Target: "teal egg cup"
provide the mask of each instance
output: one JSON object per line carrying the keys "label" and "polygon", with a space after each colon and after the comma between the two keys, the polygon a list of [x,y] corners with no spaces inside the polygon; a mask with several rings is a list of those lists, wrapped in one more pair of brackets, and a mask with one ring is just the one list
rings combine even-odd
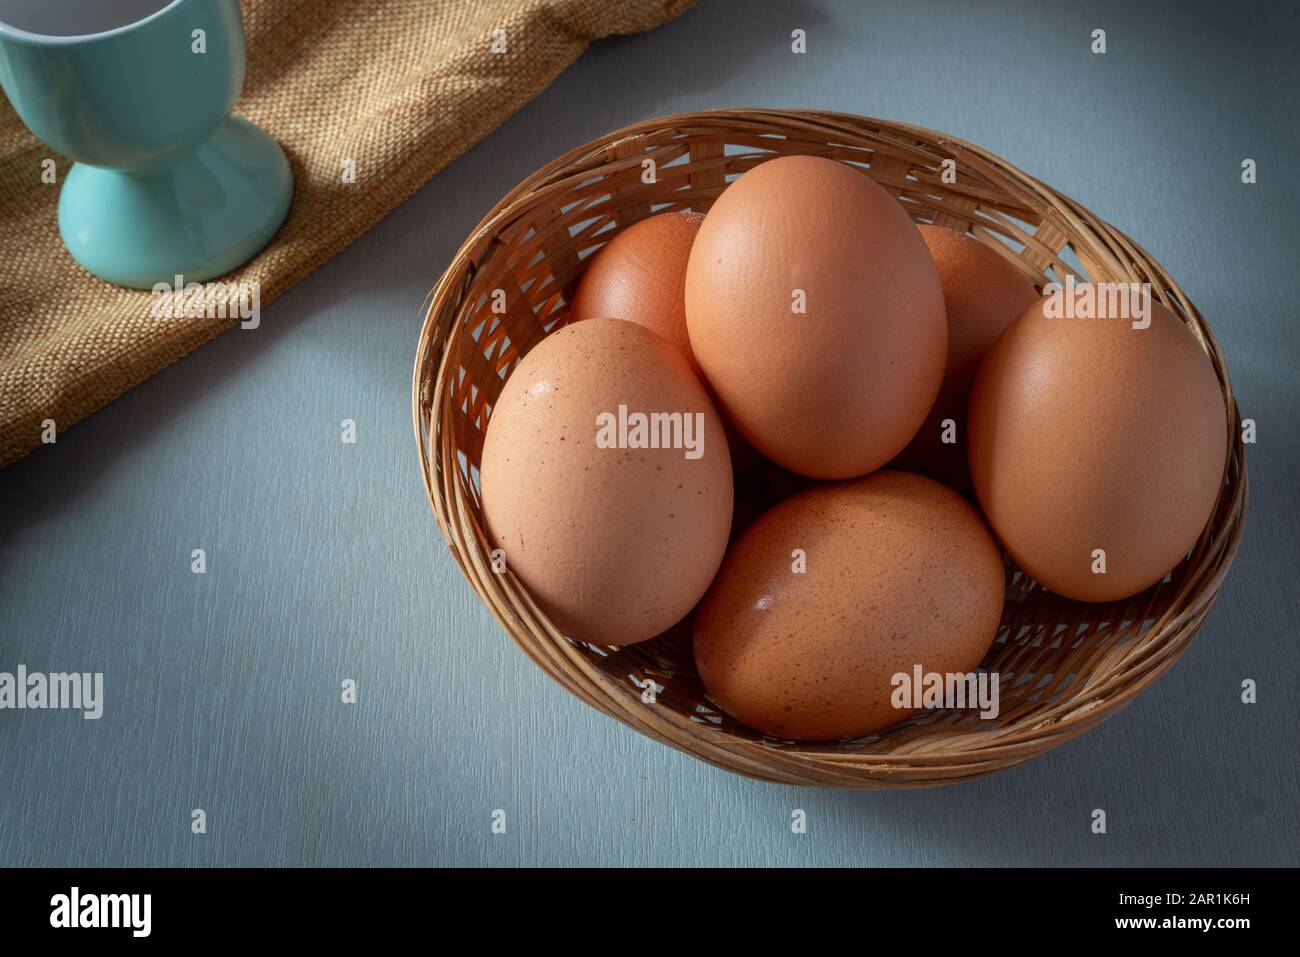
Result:
{"label": "teal egg cup", "polygon": [[[159,283],[200,282],[224,275],[250,259],[270,241],[286,217],[293,194],[293,177],[286,157],[274,140],[257,126],[231,113],[242,86],[245,68],[243,24],[237,0],[108,0],[95,13],[102,20],[116,3],[122,24],[79,35],[53,35],[23,27],[23,2],[0,0],[0,83],[23,123],[52,150],[75,160],[62,185],[58,207],[59,232],[71,255],[89,272],[115,284],[147,290]],[[78,29],[75,10],[58,30]],[[138,19],[122,19],[140,11],[150,11]]]}

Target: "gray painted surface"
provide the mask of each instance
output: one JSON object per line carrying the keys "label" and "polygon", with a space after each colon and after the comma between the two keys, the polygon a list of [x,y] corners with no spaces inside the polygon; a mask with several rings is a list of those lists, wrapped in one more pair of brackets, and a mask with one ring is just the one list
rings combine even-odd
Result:
{"label": "gray painted surface", "polygon": [[[161,374],[0,475],[0,669],[105,671],[107,710],[99,722],[60,712],[0,711],[0,864],[128,865],[449,864],[1300,864],[1297,830],[1297,436],[1296,156],[1300,156],[1295,14],[1282,5],[957,3],[707,3],[654,34],[599,43],[540,97],[335,260],[265,310],[261,330],[232,332]],[[1026,766],[954,789],[886,794],[796,790],[735,778],[649,741],[571,699],[518,654],[456,571],[428,511],[419,478],[407,398],[422,298],[478,217],[528,172],[574,145],[645,116],[735,104],[817,107],[904,119],[976,141],[1083,202],[1138,239],[1172,271],[1215,328],[1246,415],[1259,421],[1259,444],[1250,449],[1251,515],[1237,562],[1202,633],[1170,674],[1104,726]],[[797,838],[787,827],[792,807],[808,810],[809,833]],[[1241,158],[1258,160],[1259,184],[1239,183]],[[1259,681],[1260,704],[1238,702],[1244,677]],[[208,811],[209,834],[190,834],[190,809]],[[807,55],[788,52],[793,27],[809,31]],[[1088,814],[1106,808],[1110,833],[1091,835]],[[1108,54],[1088,52],[1093,27],[1108,30]],[[358,445],[339,443],[341,419],[358,421]],[[492,809],[508,810],[508,835],[489,833]],[[359,681],[359,704],[339,703],[345,677]],[[190,574],[189,553],[206,548],[209,573]]]}

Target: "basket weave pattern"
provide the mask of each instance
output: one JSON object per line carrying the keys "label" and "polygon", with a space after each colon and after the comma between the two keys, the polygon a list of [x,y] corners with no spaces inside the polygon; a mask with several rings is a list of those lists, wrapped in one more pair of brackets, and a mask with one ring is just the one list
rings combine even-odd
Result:
{"label": "basket weave pattern", "polygon": [[[475,228],[431,293],[414,366],[413,415],[425,485],[436,520],[462,572],[518,646],[547,674],[589,704],[649,736],[720,767],[755,778],[790,784],[863,788],[936,786],[974,778],[1015,765],[1078,735],[1121,709],[1176,661],[1207,615],[1238,546],[1248,494],[1239,417],[1222,357],[1206,323],[1169,275],[1141,247],[1081,206],[980,148],[945,135],[905,124],[836,113],[765,110],[721,110],[664,117],[621,130],[556,159],[512,190]],[[1188,323],[1212,361],[1223,391],[1231,439],[1224,486],[1210,521],[1190,556],[1163,582],[1126,601],[1102,605],[1074,602],[1045,591],[1008,562],[1006,605],[997,638],[982,666],[1000,674],[1001,714],[987,722],[966,711],[928,710],[871,737],[822,745],[774,740],[733,721],[708,698],[694,671],[688,622],[651,641],[615,650],[573,643],[557,632],[512,573],[494,573],[478,495],[478,469],[487,421],[506,376],[540,338],[562,326],[584,259],[628,225],[654,213],[687,209],[705,212],[730,180],[767,159],[786,154],[814,154],[860,167],[901,202],[914,220],[968,232],[1007,258],[1039,289],[1048,281],[1150,282],[1154,295]],[[646,160],[654,161],[654,183],[645,182]]]}

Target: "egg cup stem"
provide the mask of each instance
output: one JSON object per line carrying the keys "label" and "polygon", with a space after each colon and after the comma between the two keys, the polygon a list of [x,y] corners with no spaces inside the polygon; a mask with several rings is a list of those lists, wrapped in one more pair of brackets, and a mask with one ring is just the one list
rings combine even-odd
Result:
{"label": "egg cup stem", "polygon": [[287,215],[293,192],[293,177],[286,157],[276,142],[260,128],[236,115],[224,120],[207,140],[177,157],[167,167],[148,171],[116,170],[77,163],[70,170],[59,198],[58,221],[63,241],[74,258],[91,273],[114,284],[145,289],[181,276],[185,282],[200,282],[226,274],[254,256],[274,236]]}

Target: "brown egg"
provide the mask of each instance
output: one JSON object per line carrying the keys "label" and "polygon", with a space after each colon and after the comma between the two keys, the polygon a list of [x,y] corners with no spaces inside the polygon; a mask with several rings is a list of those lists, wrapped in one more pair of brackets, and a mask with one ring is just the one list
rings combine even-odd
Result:
{"label": "brown egg", "polygon": [[[905,718],[915,710],[893,707],[893,676],[922,666],[923,672],[970,672],[979,665],[996,637],[1004,596],[1004,570],[999,549],[971,505],[957,493],[925,477],[883,470],[856,481],[812,486],[765,513],[732,547],[694,618],[694,652],[700,679],[719,705],[742,722],[774,736],[799,740],[831,740],[868,734]],[[805,571],[797,573],[798,550],[803,551]]]}
{"label": "brown egg", "polygon": [[[682,619],[703,595],[718,568],[727,543],[733,504],[731,465],[721,419],[685,358],[658,336],[636,323],[598,318],[564,327],[536,344],[509,377],[493,409],[481,456],[482,507],[492,545],[503,550],[506,563],[562,632],[576,640],[607,645],[626,645],[656,636]],[[668,417],[638,426],[637,415],[677,416],[676,428]]]}
{"label": "brown egg", "polygon": [[727,417],[759,452],[788,469],[816,478],[847,478],[884,465],[910,441],[932,405],[943,374],[947,335],[939,277],[923,241],[902,206],[864,173],[823,157],[791,156],[770,160],[747,172],[723,191],[701,226],[690,255],[685,286],[687,324],[694,353]]}
{"label": "brown egg", "polygon": [[1188,553],[1206,524],[1223,481],[1228,439],[1225,409],[1214,368],[1189,328],[1165,306],[1152,301],[1149,328],[1135,328],[1132,320],[1120,318],[1050,318],[1044,315],[1045,299],[1034,305],[1003,334],[985,359],[972,392],[968,435],[971,472],[977,497],[993,529],[1013,559],[1038,582],[1064,596],[1091,602],[1129,597],[1160,580]]}
{"label": "brown egg", "polygon": [[571,322],[594,318],[616,318],[634,322],[653,330],[680,351],[699,372],[691,347],[686,326],[683,292],[687,262],[692,244],[704,216],[700,213],[681,211],[650,216],[624,229],[595,254],[585,268],[571,303]]}
{"label": "brown egg", "polygon": [[967,410],[970,391],[983,359],[1001,332],[1039,298],[1035,288],[1014,266],[979,240],[954,230],[924,224],[918,227],[938,269],[948,322],[948,348],[946,370],[937,398],[920,430],[889,467],[925,474],[958,490],[967,492],[971,486],[966,452]]}

